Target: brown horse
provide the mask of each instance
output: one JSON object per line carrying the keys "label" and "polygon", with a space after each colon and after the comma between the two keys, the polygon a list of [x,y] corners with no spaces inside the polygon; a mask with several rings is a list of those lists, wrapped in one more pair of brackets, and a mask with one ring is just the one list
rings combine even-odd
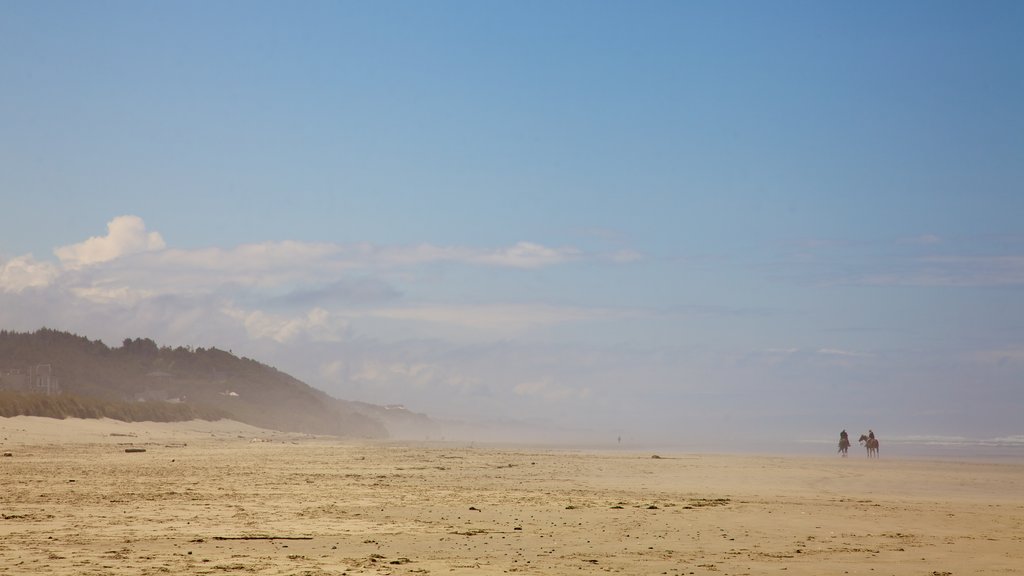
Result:
{"label": "brown horse", "polygon": [[841,453],[844,458],[847,456],[847,451],[850,446],[850,442],[848,438],[844,436],[840,439],[838,452]]}
{"label": "brown horse", "polygon": [[873,458],[878,458],[879,454],[879,441],[875,438],[870,438],[866,435],[862,434],[859,439],[859,442],[864,444],[867,450],[867,454],[868,458],[875,457]]}

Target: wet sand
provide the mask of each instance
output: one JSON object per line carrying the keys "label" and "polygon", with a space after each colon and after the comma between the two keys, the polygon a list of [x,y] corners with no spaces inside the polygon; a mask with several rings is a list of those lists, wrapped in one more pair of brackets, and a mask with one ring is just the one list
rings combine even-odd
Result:
{"label": "wet sand", "polygon": [[20,418],[0,419],[0,468],[0,574],[249,574],[286,575],[387,574],[840,574],[951,575],[1024,573],[1024,464],[863,458],[662,454],[502,448],[347,441],[275,433],[230,422],[162,424]]}

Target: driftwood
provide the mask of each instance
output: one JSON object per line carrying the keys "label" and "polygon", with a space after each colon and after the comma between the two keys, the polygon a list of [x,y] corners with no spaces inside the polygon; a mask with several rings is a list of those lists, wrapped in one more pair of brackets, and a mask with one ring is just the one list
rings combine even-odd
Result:
{"label": "driftwood", "polygon": [[126,448],[125,451],[127,453],[139,453],[146,452],[146,449],[142,448]]}
{"label": "driftwood", "polygon": [[248,536],[237,536],[233,537],[229,536],[215,536],[211,538],[214,540],[312,540],[313,536],[279,536],[257,535],[250,535]]}

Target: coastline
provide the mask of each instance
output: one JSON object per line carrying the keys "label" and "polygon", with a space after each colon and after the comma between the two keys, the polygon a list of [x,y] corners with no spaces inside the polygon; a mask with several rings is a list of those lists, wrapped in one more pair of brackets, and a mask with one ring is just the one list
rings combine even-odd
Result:
{"label": "coastline", "polygon": [[270,432],[225,421],[164,424],[106,422],[30,421],[0,418],[0,437],[11,456],[0,459],[4,521],[0,525],[0,574],[311,574],[317,576],[367,574],[576,574],[585,573],[734,575],[784,571],[788,574],[1006,574],[1024,566],[1024,464],[913,459],[721,454],[497,446],[476,444],[357,441]]}

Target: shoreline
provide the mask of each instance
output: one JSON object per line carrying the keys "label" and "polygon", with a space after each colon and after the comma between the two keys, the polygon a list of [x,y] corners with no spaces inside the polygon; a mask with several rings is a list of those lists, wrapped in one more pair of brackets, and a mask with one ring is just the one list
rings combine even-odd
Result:
{"label": "shoreline", "polygon": [[[715,455],[730,456],[813,457],[842,459],[832,443],[820,440],[765,443],[750,443],[744,446],[689,443],[683,444],[645,443],[597,444],[562,442],[549,443],[454,439],[372,439],[346,438],[269,430],[230,420],[196,420],[173,422],[128,422],[110,419],[53,418],[33,416],[0,417],[0,443],[71,442],[79,443],[108,442],[117,438],[172,439],[186,438],[193,434],[197,440],[236,437],[288,441],[304,438],[319,438],[325,441],[412,445],[442,448],[475,447],[498,450],[512,450],[563,451],[612,454],[629,453],[664,456]],[[999,444],[976,440],[946,441],[883,438],[880,460],[921,460],[981,462],[1024,464],[1024,444],[1011,443]],[[867,454],[862,446],[853,444],[846,459],[865,459]]]}
{"label": "shoreline", "polygon": [[[0,437],[13,456],[0,458],[0,509],[0,574],[297,574],[323,576],[523,573],[561,575],[599,572],[708,576],[780,572],[810,576],[823,573],[918,575],[923,574],[1005,574],[1024,566],[1024,464],[950,461],[662,452],[657,459],[650,450],[613,451],[392,441],[365,441],[276,433],[225,421],[160,424],[148,423],[29,421],[0,419]],[[145,452],[128,453],[126,446],[144,446]]]}

